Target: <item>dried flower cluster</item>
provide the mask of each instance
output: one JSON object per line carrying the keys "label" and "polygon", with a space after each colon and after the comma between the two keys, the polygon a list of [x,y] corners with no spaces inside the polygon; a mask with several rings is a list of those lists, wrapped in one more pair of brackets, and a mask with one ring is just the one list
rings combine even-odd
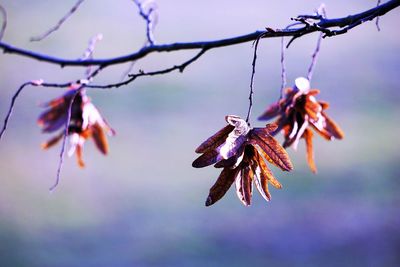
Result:
{"label": "dried flower cluster", "polygon": [[[68,119],[69,108],[71,107],[70,120],[68,127],[68,134],[71,146],[68,152],[69,156],[76,153],[78,165],[84,168],[84,162],[82,156],[84,142],[89,138],[92,137],[97,148],[104,154],[108,154],[108,144],[106,136],[106,132],[110,135],[115,135],[114,131],[100,114],[96,107],[91,103],[90,98],[86,95],[85,90],[78,89],[73,85],[63,96],[52,100],[44,105],[47,109],[38,117],[38,124],[42,127],[42,131],[46,133],[50,133],[58,130],[67,123]],[[46,149],[54,145],[63,138],[65,131],[62,131],[41,146]]]}
{"label": "dried flower cluster", "polygon": [[321,101],[317,101],[315,97],[320,91],[316,89],[310,89],[310,82],[305,78],[300,77],[296,79],[294,88],[287,88],[284,97],[277,103],[270,106],[263,115],[258,118],[261,120],[267,120],[278,117],[275,122],[278,127],[272,134],[282,131],[284,136],[284,140],[283,147],[293,146],[296,150],[300,137],[306,140],[307,160],[310,168],[314,173],[317,171],[314,160],[313,145],[312,141],[313,135],[312,128],[327,140],[340,139],[344,138],[344,133],[333,120],[328,117],[325,111],[329,106],[328,102]]}
{"label": "dried flower cluster", "polygon": [[265,160],[275,165],[284,171],[291,171],[293,167],[288,155],[284,149],[270,134],[272,132],[276,130],[276,125],[269,124],[264,128],[250,128],[246,121],[237,116],[226,116],[227,125],[215,134],[202,143],[195,151],[202,154],[192,164],[193,167],[199,168],[215,164],[214,167],[223,169],[215,184],[211,188],[206,202],[206,206],[210,206],[222,198],[235,181],[237,195],[241,202],[246,206],[251,204],[253,181],[261,195],[269,202],[271,196],[268,189],[268,182],[278,189],[282,187],[266,164]]}

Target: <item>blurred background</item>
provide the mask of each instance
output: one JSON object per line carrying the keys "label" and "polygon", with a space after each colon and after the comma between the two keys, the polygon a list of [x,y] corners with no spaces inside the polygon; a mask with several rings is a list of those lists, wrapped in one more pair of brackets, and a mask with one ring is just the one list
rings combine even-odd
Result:
{"label": "blurred background", "polygon": [[[255,190],[252,206],[246,208],[238,201],[233,187],[215,206],[205,208],[204,202],[220,171],[214,168],[194,169],[190,164],[197,156],[193,151],[203,140],[225,125],[224,116],[228,114],[246,115],[253,49],[251,43],[211,50],[182,73],[172,73],[164,76],[140,78],[130,85],[112,90],[94,90],[89,93],[95,104],[118,133],[110,140],[110,153],[106,158],[98,152],[91,141],[86,142],[84,157],[87,167],[81,171],[76,164],[75,158],[66,158],[62,171],[61,183],[52,194],[48,190],[55,180],[60,145],[44,152],[39,145],[50,137],[41,133],[36,120],[41,111],[39,104],[63,94],[63,89],[27,87],[18,100],[8,129],[0,145],[0,266],[319,266],[400,266],[399,170],[400,98],[399,73],[400,65],[399,46],[400,8],[381,18],[379,33],[374,22],[365,23],[345,35],[324,39],[312,83],[313,87],[322,89],[318,99],[329,101],[332,107],[327,112],[342,128],[346,135],[343,141],[326,142],[316,135],[315,150],[318,175],[313,175],[306,166],[304,143],[300,143],[298,151],[288,150],[296,169],[288,174],[272,168],[283,186],[282,190],[272,190],[272,202],[266,203]],[[3,41],[19,47],[64,58],[80,58],[91,36],[101,33],[105,36],[96,48],[95,58],[104,58],[127,54],[140,48],[145,39],[145,25],[132,1],[87,0],[60,30],[41,42],[29,43],[29,38],[50,29],[71,7],[76,0],[54,1],[3,0],[1,4],[8,10],[8,27]],[[154,33],[158,43],[210,40],[245,34],[267,27],[284,28],[296,14],[311,14],[322,2],[314,0],[306,1],[211,1],[158,0],[159,22]],[[49,82],[63,82],[83,78],[85,69],[75,67],[63,68],[13,55],[0,54],[0,115],[4,116],[9,106],[11,96],[24,81],[41,78]],[[263,126],[256,119],[268,105],[277,100],[280,86],[280,39],[267,39],[261,41],[255,81],[255,100],[252,122],[253,126]],[[318,33],[296,40],[287,52],[288,85],[297,77],[306,75]],[[154,54],[136,63],[134,70],[150,71],[180,63],[194,55],[195,50],[168,54]],[[376,5],[376,1],[341,1],[325,0],[328,17],[341,17],[368,9]],[[129,64],[108,68],[96,78],[95,84],[118,82]]]}

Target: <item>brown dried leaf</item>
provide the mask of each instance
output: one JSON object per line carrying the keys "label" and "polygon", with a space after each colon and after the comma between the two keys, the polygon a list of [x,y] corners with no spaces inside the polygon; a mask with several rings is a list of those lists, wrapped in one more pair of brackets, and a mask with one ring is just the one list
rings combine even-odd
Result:
{"label": "brown dried leaf", "polygon": [[313,139],[313,134],[311,130],[309,129],[308,129],[304,132],[303,137],[305,139],[307,156],[307,161],[310,168],[313,173],[317,173],[317,169],[314,160],[313,144],[312,137]]}
{"label": "brown dried leaf", "polygon": [[55,136],[46,142],[42,144],[41,145],[42,149],[47,149],[51,147],[57,143],[61,140],[64,134],[64,132],[61,132],[61,133]]}
{"label": "brown dried leaf", "polygon": [[256,161],[257,159],[258,166],[260,166],[261,170],[261,179],[264,179],[269,181],[275,188],[280,189],[282,188],[282,186],[278,180],[275,177],[272,172],[268,167],[261,156],[262,155],[264,156],[268,156],[262,151],[260,151],[261,153],[261,155],[260,155],[257,153]]}
{"label": "brown dried leaf", "polygon": [[196,168],[200,168],[208,166],[216,163],[222,160],[223,159],[221,155],[217,151],[213,150],[209,150],[203,154],[193,161],[192,166],[192,167]]}
{"label": "brown dried leaf", "polygon": [[327,140],[329,141],[335,139],[333,138],[341,139],[345,136],[343,132],[337,124],[332,120],[323,112],[322,113],[322,126],[321,128],[321,123],[319,121],[317,122],[310,121],[311,124],[318,133]]}
{"label": "brown dried leaf", "polygon": [[253,172],[249,165],[245,165],[245,166],[238,167],[241,169],[240,175],[236,180],[236,189],[237,195],[241,202],[246,206],[247,206],[251,205],[252,191],[252,181],[254,173]]}
{"label": "brown dried leaf", "polygon": [[268,181],[265,177],[265,176],[261,174],[261,170],[259,166],[257,165],[253,165],[254,179],[256,186],[257,189],[261,195],[266,201],[270,201],[271,197],[271,196],[268,189]]}
{"label": "brown dried leaf", "polygon": [[251,162],[251,167],[253,171],[254,175],[254,181],[256,185],[256,187],[259,192],[266,201],[270,201],[271,197],[271,196],[268,189],[268,180],[266,176],[263,172],[260,166],[259,162],[260,158],[262,161],[262,159],[257,150],[252,146],[252,148],[254,151],[254,156]]}
{"label": "brown dried leaf", "polygon": [[237,151],[237,153],[233,156],[227,159],[224,159],[218,162],[213,166],[216,168],[226,168],[224,167],[236,168],[241,162],[243,158],[244,154],[245,145],[242,145]]}
{"label": "brown dried leaf", "polygon": [[329,104],[328,102],[324,101],[319,101],[320,106],[321,104],[322,110],[324,110],[328,109],[330,105]]}
{"label": "brown dried leaf", "polygon": [[293,169],[293,166],[287,153],[284,148],[280,145],[276,139],[269,135],[262,134],[257,129],[253,129],[251,133],[251,139],[255,141],[256,143],[264,153],[268,155],[268,157],[272,160],[273,164],[285,171],[289,171]]}
{"label": "brown dried leaf", "polygon": [[95,124],[91,126],[91,130],[92,136],[96,146],[103,154],[107,154],[108,152],[108,144],[106,136],[104,131],[102,127],[97,123],[95,123]]}
{"label": "brown dried leaf", "polygon": [[331,119],[323,112],[322,113],[323,117],[325,117],[326,121],[325,128],[332,136],[338,139],[340,139],[344,138],[344,133],[336,123]]}
{"label": "brown dried leaf", "polygon": [[228,168],[224,168],[217,180],[215,184],[211,187],[208,198],[207,199],[205,203],[206,207],[212,205],[222,198],[226,193],[229,189],[235,180],[238,175],[240,170],[239,168],[233,169]]}
{"label": "brown dried leaf", "polygon": [[84,168],[85,166],[85,164],[83,160],[83,147],[81,145],[77,145],[76,148],[76,152],[77,162],[79,166],[79,167]]}
{"label": "brown dried leaf", "polygon": [[310,89],[307,94],[309,96],[314,96],[320,93],[320,90],[318,89]]}
{"label": "brown dried leaf", "polygon": [[209,150],[214,149],[224,143],[229,133],[233,131],[235,127],[231,125],[227,125],[212,136],[210,137],[201,144],[195,151],[197,153],[204,153]]}
{"label": "brown dried leaf", "polygon": [[267,109],[259,118],[258,116],[258,120],[268,120],[278,115],[280,115],[279,114],[281,110],[279,103],[275,103],[273,104],[267,108]]}
{"label": "brown dried leaf", "polygon": [[307,97],[303,108],[304,108],[304,110],[311,119],[316,120],[318,119],[318,114],[322,111],[322,107],[320,105],[316,100],[314,101]]}

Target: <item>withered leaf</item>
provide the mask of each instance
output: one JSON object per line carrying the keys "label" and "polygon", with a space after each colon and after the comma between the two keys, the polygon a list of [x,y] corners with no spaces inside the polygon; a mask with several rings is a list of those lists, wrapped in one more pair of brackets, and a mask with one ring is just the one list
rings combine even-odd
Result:
{"label": "withered leaf", "polygon": [[85,164],[83,160],[83,147],[81,145],[77,145],[76,150],[77,164],[78,162],[79,167],[84,168],[85,166]]}
{"label": "withered leaf", "polygon": [[330,105],[329,104],[328,102],[324,101],[319,101],[320,106],[321,104],[322,110],[324,110],[328,109]]}
{"label": "withered leaf", "polygon": [[318,118],[318,114],[322,111],[322,107],[320,105],[315,99],[314,97],[307,97],[309,98],[308,101],[306,101],[302,108],[304,108],[305,111],[309,117],[313,120],[317,120]]}
{"label": "withered leaf", "polygon": [[337,124],[332,120],[323,112],[322,111],[322,115],[325,117],[326,121],[326,129],[331,135],[337,139],[341,139],[344,137],[344,133],[343,132]]}
{"label": "withered leaf", "polygon": [[305,140],[306,145],[307,161],[310,168],[313,173],[316,173],[317,171],[316,164],[315,166],[313,147],[313,142],[312,137],[313,139],[313,134],[311,130],[307,128],[303,135],[303,137]]}
{"label": "withered leaf", "polygon": [[197,153],[203,153],[207,151],[208,150],[214,149],[224,143],[229,133],[233,131],[235,127],[231,125],[227,125],[212,136],[210,137],[201,144],[195,151]]}
{"label": "withered leaf", "polygon": [[197,168],[202,168],[216,163],[222,160],[223,159],[221,155],[217,151],[213,150],[208,150],[208,151],[198,157],[198,158],[193,161],[192,166],[192,167]]}
{"label": "withered leaf", "polygon": [[96,123],[90,127],[91,131],[94,142],[96,146],[103,154],[107,154],[108,152],[108,144],[107,140],[106,135],[102,127],[97,123]]}
{"label": "withered leaf", "polygon": [[293,169],[293,166],[287,153],[283,147],[271,136],[260,133],[257,129],[253,129],[251,133],[252,138],[260,148],[262,150],[265,152],[275,165],[285,171],[289,171]]}
{"label": "withered leaf", "polygon": [[216,182],[211,188],[205,204],[207,206],[213,205],[215,203],[223,197],[229,189],[235,180],[238,175],[240,175],[240,169],[238,168],[234,169],[228,168],[224,168],[217,180]]}
{"label": "withered leaf", "polygon": [[235,168],[241,163],[242,159],[243,159],[245,146],[243,145],[238,149],[236,154],[233,156],[227,159],[224,159],[218,162],[213,166],[216,168],[224,168],[226,167]]}
{"label": "withered leaf", "polygon": [[244,165],[241,169],[240,177],[236,178],[236,184],[235,182],[237,195],[241,202],[246,206],[247,206],[251,205],[252,191],[252,182],[254,173],[253,172],[249,165]]}
{"label": "withered leaf", "polygon": [[51,147],[57,143],[61,140],[64,134],[64,132],[61,132],[61,133],[55,136],[46,142],[41,145],[42,149],[47,149]]}
{"label": "withered leaf", "polygon": [[[272,172],[264,161],[260,154],[257,153],[256,156],[256,160],[258,164],[260,167],[260,178],[263,180],[268,180],[275,188],[280,189],[282,188],[282,186],[278,180],[275,177]],[[264,152],[262,151],[260,151],[263,156],[265,156]]]}
{"label": "withered leaf", "polygon": [[279,115],[280,111],[280,105],[277,103],[273,104],[257,119],[262,120],[268,120],[278,115]]}

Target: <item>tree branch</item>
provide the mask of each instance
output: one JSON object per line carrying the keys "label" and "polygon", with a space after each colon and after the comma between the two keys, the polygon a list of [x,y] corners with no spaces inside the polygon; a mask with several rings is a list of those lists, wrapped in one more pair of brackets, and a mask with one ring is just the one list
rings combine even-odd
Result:
{"label": "tree branch", "polygon": [[[96,65],[103,68],[112,65],[120,64],[140,59],[151,53],[160,52],[170,52],[182,50],[203,49],[210,49],[229,46],[256,40],[262,33],[264,38],[272,38],[290,36],[297,38],[317,31],[324,32],[326,37],[334,36],[342,34],[366,21],[383,15],[396,8],[400,5],[400,0],[390,0],[388,2],[360,13],[341,18],[327,19],[319,17],[315,17],[313,23],[309,23],[310,17],[303,19],[304,26],[296,29],[258,31],[248,34],[219,40],[182,43],[176,43],[160,45],[153,45],[145,47],[133,53],[117,57],[105,59],[75,60],[59,58],[22,49],[0,41],[0,48],[6,53],[16,54],[22,56],[49,63],[60,65],[61,67],[68,66],[83,66]],[[343,28],[340,30],[328,30],[335,27]]]}
{"label": "tree branch", "polygon": [[2,16],[3,21],[0,29],[0,41],[1,41],[4,35],[7,25],[7,13],[3,6],[1,4],[0,6],[0,12]]}
{"label": "tree branch", "polygon": [[78,0],[74,6],[70,9],[68,13],[61,18],[56,25],[49,29],[49,30],[38,36],[31,37],[30,40],[31,42],[40,41],[44,39],[50,35],[54,32],[58,30],[69,18],[69,17],[73,15],[79,7],[84,1],[85,0]]}

